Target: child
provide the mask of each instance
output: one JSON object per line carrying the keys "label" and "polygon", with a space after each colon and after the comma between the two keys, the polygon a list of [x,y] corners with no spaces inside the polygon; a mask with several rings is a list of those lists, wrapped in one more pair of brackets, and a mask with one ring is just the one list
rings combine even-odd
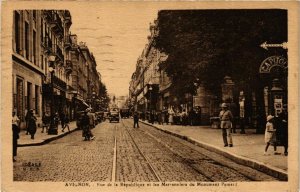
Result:
{"label": "child", "polygon": [[273,118],[275,117],[271,115],[268,115],[267,118],[267,120],[265,132],[265,141],[266,145],[264,153],[264,155],[268,155],[267,152],[269,145],[272,144],[274,145],[274,154],[277,154],[276,149],[277,151],[276,146],[276,129],[274,129]]}

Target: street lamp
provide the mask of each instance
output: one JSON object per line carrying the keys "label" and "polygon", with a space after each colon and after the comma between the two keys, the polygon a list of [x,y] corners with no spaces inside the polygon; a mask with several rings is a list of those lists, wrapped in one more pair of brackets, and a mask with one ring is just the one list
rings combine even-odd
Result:
{"label": "street lamp", "polygon": [[152,112],[153,114],[152,109],[152,90],[153,90],[152,86],[152,82],[150,80],[149,85],[149,92],[150,96],[149,103],[150,116],[150,120],[152,124],[153,122],[153,116]]}
{"label": "street lamp", "polygon": [[51,75],[51,82],[50,80],[51,88],[51,99],[50,116],[50,126],[48,132],[49,135],[57,135],[58,133],[57,127],[55,126],[54,117],[54,85],[53,80],[54,76],[55,62],[54,64],[56,57],[54,55],[50,55],[48,58],[49,62],[49,71]]}
{"label": "street lamp", "polygon": [[77,116],[77,109],[76,100],[78,92],[75,90],[74,90],[69,93],[73,94],[73,100],[72,105],[73,103],[73,109],[74,111],[73,112],[72,119],[75,120]]}
{"label": "street lamp", "polygon": [[153,87],[152,89],[152,84],[149,84],[149,88],[150,100],[149,106],[150,112],[152,109],[152,93]]}
{"label": "street lamp", "polygon": [[91,105],[93,109],[94,113],[96,111],[95,108],[96,105],[95,104],[96,93],[94,90],[92,93],[92,105]]}

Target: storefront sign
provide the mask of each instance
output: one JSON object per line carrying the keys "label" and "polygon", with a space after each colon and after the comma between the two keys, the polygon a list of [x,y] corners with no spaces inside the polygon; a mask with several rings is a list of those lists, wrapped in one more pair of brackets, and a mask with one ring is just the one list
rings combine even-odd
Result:
{"label": "storefront sign", "polygon": [[272,56],[270,57],[269,57],[262,62],[260,66],[259,71],[261,73],[270,73],[271,69],[276,66],[280,67],[284,69],[287,69],[288,63],[287,64],[287,59],[285,57],[279,56]]}

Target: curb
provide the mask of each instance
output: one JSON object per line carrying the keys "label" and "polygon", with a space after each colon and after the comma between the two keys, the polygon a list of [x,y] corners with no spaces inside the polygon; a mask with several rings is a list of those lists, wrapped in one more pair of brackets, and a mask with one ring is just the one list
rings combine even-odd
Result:
{"label": "curb", "polygon": [[264,163],[256,161],[256,160],[245,157],[240,156],[226,151],[224,151],[219,148],[214,146],[207,143],[201,142],[193,138],[176,133],[163,129],[160,128],[152,124],[146,122],[140,121],[141,122],[145,124],[153,127],[159,130],[164,132],[182,139],[187,141],[193,144],[206,149],[208,150],[224,156],[234,161],[239,164],[247,166],[267,174],[273,177],[277,178],[281,181],[288,181],[288,176],[287,172],[273,166],[267,165]]}
{"label": "curb", "polygon": [[50,143],[50,142],[63,137],[75,131],[79,130],[79,128],[76,128],[68,132],[62,133],[64,134],[57,135],[57,136],[46,139],[45,138],[42,142],[36,143],[32,143],[22,144],[18,144],[17,147],[21,147],[36,146],[40,146],[45,144]]}

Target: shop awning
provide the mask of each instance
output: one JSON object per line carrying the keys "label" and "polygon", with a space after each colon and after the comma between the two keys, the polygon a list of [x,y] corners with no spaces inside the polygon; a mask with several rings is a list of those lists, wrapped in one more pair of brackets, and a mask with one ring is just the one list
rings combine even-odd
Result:
{"label": "shop awning", "polygon": [[77,98],[76,99],[77,111],[83,111],[87,109],[87,108],[91,108],[90,107],[83,99]]}

